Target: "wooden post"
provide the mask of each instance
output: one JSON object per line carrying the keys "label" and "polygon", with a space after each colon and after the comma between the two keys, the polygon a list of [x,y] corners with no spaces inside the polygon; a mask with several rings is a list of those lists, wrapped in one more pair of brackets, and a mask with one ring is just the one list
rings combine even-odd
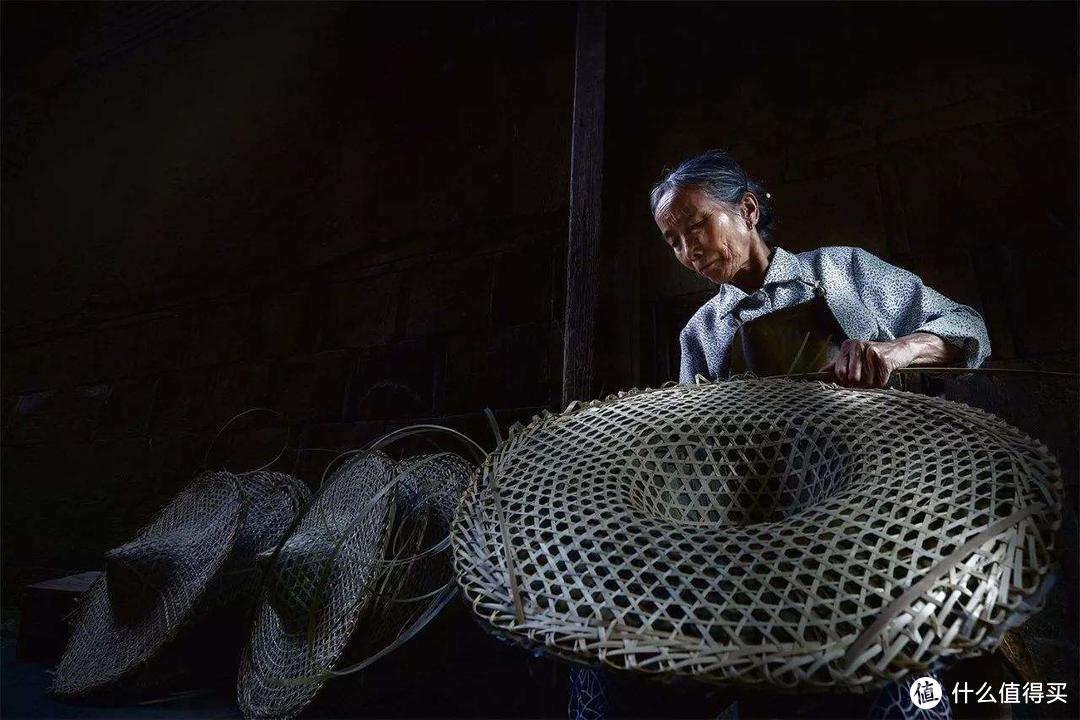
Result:
{"label": "wooden post", "polygon": [[592,389],[594,341],[598,295],[604,124],[606,41],[606,8],[604,2],[579,2],[577,9],[575,76],[570,177],[570,217],[567,250],[563,361],[563,408],[573,400],[588,399]]}

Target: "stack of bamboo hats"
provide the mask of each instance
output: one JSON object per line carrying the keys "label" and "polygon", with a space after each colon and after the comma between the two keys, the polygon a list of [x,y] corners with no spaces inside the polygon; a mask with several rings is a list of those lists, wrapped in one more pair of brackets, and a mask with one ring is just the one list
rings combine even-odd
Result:
{"label": "stack of bamboo hats", "polygon": [[[448,552],[449,522],[473,466],[450,453],[411,458],[396,464],[380,452],[353,453],[331,476],[273,558],[248,644],[244,651],[238,683],[238,701],[246,717],[286,717],[298,714],[315,696],[328,678],[360,669],[404,642],[432,618],[455,591]],[[360,659],[348,670],[339,667],[346,656]]]}

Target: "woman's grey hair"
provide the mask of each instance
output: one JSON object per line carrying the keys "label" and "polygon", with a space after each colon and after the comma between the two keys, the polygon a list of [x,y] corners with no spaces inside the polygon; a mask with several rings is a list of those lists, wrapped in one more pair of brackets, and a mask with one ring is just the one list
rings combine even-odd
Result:
{"label": "woman's grey hair", "polygon": [[770,195],[762,184],[750,178],[745,171],[726,151],[712,150],[683,162],[653,187],[650,197],[650,207],[655,217],[658,205],[670,191],[681,188],[698,187],[713,199],[731,204],[738,202],[746,192],[753,192],[759,203],[759,218],[756,228],[764,240],[770,237],[775,218]]}

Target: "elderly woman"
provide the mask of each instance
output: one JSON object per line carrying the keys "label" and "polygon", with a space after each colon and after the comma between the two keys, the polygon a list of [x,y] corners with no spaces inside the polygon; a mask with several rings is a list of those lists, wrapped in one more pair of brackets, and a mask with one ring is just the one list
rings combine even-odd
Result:
{"label": "elderly woman", "polygon": [[[698,310],[681,333],[681,382],[692,382],[697,374],[712,378],[728,376],[732,371],[733,341],[755,321],[772,313],[822,299],[846,339],[836,338],[836,346],[822,356],[821,370],[829,370],[841,384],[884,388],[894,370],[912,365],[962,364],[975,368],[990,354],[990,345],[983,319],[971,308],[952,301],[922,283],[916,275],[885,262],[865,250],[852,247],[826,247],[794,255],[771,243],[773,216],[769,195],[725,152],[712,151],[685,161],[652,189],[650,206],[657,225],[679,263],[719,286],[717,294]],[[798,312],[788,315],[788,325],[799,322]],[[740,361],[746,353],[741,345],[735,348]],[[770,335],[750,332],[749,340]],[[739,369],[755,369],[742,361]],[[793,345],[804,351],[805,342]]]}
{"label": "elderly woman", "polygon": [[[770,195],[725,152],[712,151],[686,161],[653,187],[650,207],[660,232],[681,264],[719,286],[716,294],[695,313],[681,333],[681,382],[693,382],[698,374],[712,379],[748,371],[768,375],[809,369],[829,371],[840,384],[884,388],[895,370],[913,365],[958,364],[977,368],[991,352],[985,324],[974,309],[954,302],[923,284],[917,276],[856,247],[826,247],[794,255],[771,243],[773,217]],[[947,696],[933,710],[918,710],[908,695],[914,676],[902,684],[890,683],[871,696],[835,695],[816,698],[747,692],[723,716],[744,719],[761,717],[950,718],[952,709]],[[599,720],[608,710],[604,678],[597,670],[577,669],[571,673],[571,720]]]}
{"label": "elderly woman", "polygon": [[[982,317],[969,307],[955,303],[922,283],[917,276],[856,247],[826,247],[794,255],[771,243],[772,214],[771,196],[726,153],[714,150],[686,161],[653,188],[650,207],[659,230],[681,264],[719,286],[716,294],[697,311],[681,333],[681,382],[692,382],[698,374],[713,379],[748,370],[763,374],[782,374],[795,368],[830,371],[838,382],[851,386],[884,387],[896,369],[914,365],[955,364],[978,367],[991,351]],[[890,684],[876,698],[834,697],[824,704],[804,698],[782,699],[755,692],[742,699],[737,714],[743,717],[811,715],[818,712],[843,717],[905,717],[915,709],[908,697],[908,685]],[[947,700],[925,717],[950,717]]]}

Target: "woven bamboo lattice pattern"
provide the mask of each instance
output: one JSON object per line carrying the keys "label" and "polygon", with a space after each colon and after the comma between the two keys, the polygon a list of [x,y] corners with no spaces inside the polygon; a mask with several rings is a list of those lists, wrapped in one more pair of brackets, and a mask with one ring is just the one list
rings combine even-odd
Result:
{"label": "woven bamboo lattice pattern", "polygon": [[470,606],[493,632],[559,656],[652,674],[689,676],[712,683],[767,684],[777,688],[867,690],[936,662],[992,650],[1005,631],[1038,609],[1049,580],[1054,532],[1060,524],[1061,473],[1045,446],[983,411],[947,401],[889,390],[853,391],[832,385],[774,380],[737,380],[629,392],[537,418],[495,451],[464,496],[453,529],[456,575]]}
{"label": "woven bamboo lattice pattern", "polygon": [[468,480],[475,468],[460,456],[452,453],[441,453],[433,455],[420,455],[406,458],[398,463],[395,470],[399,496],[399,505],[409,517],[431,514],[438,528],[444,532],[449,530],[457,507]]}
{"label": "woven bamboo lattice pattern", "polygon": [[[410,459],[396,465],[377,451],[356,454],[335,472],[280,549],[269,573],[250,639],[243,656],[238,684],[238,701],[246,717],[286,717],[298,714],[313,698],[340,661],[349,656],[369,658],[394,646],[424,605],[425,597],[453,580],[445,539],[452,513],[473,467],[450,453]],[[443,538],[441,553],[437,538]]]}
{"label": "woven bamboo lattice pattern", "polygon": [[337,664],[365,663],[394,649],[430,620],[456,592],[448,536],[454,512],[475,466],[451,452],[407,458],[395,466],[395,489],[397,493],[393,534],[385,552],[380,575],[372,587],[368,610],[362,618],[362,632],[354,632],[346,653]]}
{"label": "woven bamboo lattice pattern", "polygon": [[105,553],[106,572],[88,590],[76,614],[72,634],[54,679],[53,692],[63,696],[75,696],[103,690],[132,675],[155,657],[190,622],[223,605],[251,600],[258,583],[255,555],[277,544],[309,496],[306,485],[288,475],[261,471],[236,475],[226,472],[213,472],[202,475],[186,487],[130,542]]}
{"label": "woven bamboo lattice pattern", "polygon": [[395,519],[396,531],[386,551],[381,582],[373,591],[372,602],[364,632],[355,634],[349,649],[351,656],[363,660],[396,645],[398,640],[427,610],[441,610],[438,600],[446,598],[455,591],[448,536],[454,513],[475,466],[451,452],[432,455],[419,455],[400,461],[395,468],[396,508]]}

